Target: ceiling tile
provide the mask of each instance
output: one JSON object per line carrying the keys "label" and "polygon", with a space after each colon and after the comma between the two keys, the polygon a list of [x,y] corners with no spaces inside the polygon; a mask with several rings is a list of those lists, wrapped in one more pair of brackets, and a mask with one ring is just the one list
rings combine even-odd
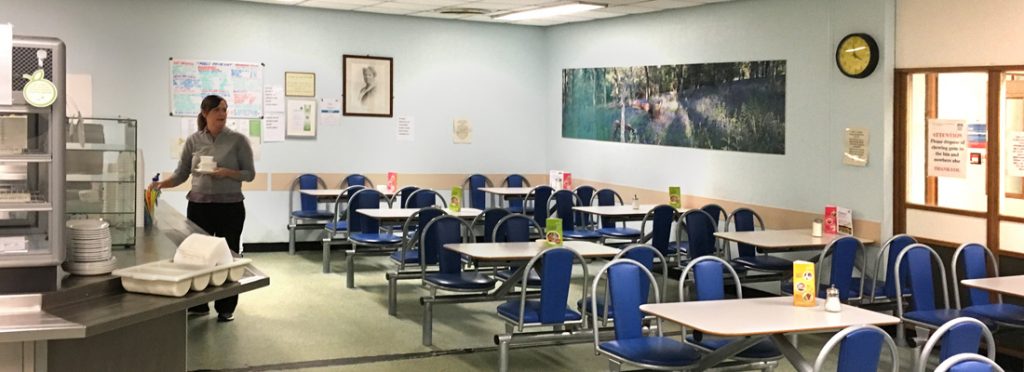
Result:
{"label": "ceiling tile", "polygon": [[432,10],[427,10],[429,11],[425,11],[408,14],[412,16],[433,18],[450,19],[461,19],[466,17],[469,15],[461,14],[445,14],[437,12]]}
{"label": "ceiling tile", "polygon": [[398,9],[412,10],[417,12],[427,10],[432,10],[438,8],[438,6],[429,5],[421,4],[416,4],[401,2],[385,2],[374,5],[373,7],[381,8]]}
{"label": "ceiling tile", "polygon": [[662,10],[657,8],[644,7],[633,5],[627,5],[623,6],[619,6],[611,7],[601,10],[603,12],[625,14],[636,14],[652,12]]}
{"label": "ceiling tile", "polygon": [[550,0],[486,0],[480,2],[484,3],[499,4],[507,5],[511,8],[523,7],[532,5],[536,5],[550,3]]}
{"label": "ceiling tile", "polygon": [[385,0],[309,0],[303,2],[297,5],[306,5],[312,3],[322,3],[345,4],[358,4],[363,5],[376,4]]}
{"label": "ceiling tile", "polygon": [[574,14],[573,16],[576,17],[588,19],[599,19],[615,17],[625,15],[620,13],[612,13],[601,11],[594,10],[596,11],[591,11]]}
{"label": "ceiling tile", "polygon": [[458,5],[458,7],[473,8],[478,8],[485,9],[493,11],[502,11],[509,10],[521,7],[521,5],[506,4],[502,4],[486,2],[479,2],[477,3],[467,3]]}
{"label": "ceiling tile", "polygon": [[386,14],[405,15],[417,12],[416,10],[410,9],[402,9],[373,6],[371,7],[365,7],[354,10],[361,12],[365,12]]}
{"label": "ceiling tile", "polygon": [[697,2],[686,0],[654,0],[634,4],[632,5],[643,7],[661,9],[672,9],[679,8],[697,6],[702,4]]}
{"label": "ceiling tile", "polygon": [[446,7],[460,4],[465,3],[465,0],[396,0],[403,3],[430,5],[435,8]]}
{"label": "ceiling tile", "polygon": [[374,0],[349,0],[352,1],[359,1],[363,2],[358,4],[354,3],[343,3],[329,2],[318,0],[310,0],[298,5],[300,6],[329,9],[348,10],[373,4],[379,2]]}

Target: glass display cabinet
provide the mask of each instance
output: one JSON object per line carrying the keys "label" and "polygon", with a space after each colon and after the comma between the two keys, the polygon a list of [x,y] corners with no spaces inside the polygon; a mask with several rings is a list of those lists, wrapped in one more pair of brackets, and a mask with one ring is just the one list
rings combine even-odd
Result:
{"label": "glass display cabinet", "polygon": [[70,118],[66,146],[66,211],[69,219],[90,218],[101,218],[109,223],[113,245],[129,248],[135,245],[136,182],[136,146],[137,120],[124,118]]}

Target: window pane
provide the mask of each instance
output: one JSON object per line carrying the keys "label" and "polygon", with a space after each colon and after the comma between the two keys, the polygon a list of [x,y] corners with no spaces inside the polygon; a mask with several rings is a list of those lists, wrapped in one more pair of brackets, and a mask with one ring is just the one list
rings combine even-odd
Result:
{"label": "window pane", "polygon": [[1002,157],[1002,177],[1000,198],[1001,214],[1011,216],[1024,217],[1024,173],[1024,72],[1009,72],[1004,75],[1004,83],[1000,99],[1002,116],[1001,131],[1000,135],[1003,152]]}

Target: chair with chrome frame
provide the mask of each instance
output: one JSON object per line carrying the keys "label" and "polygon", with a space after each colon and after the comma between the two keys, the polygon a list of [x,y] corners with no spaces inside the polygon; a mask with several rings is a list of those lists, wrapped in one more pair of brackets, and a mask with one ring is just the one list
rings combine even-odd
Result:
{"label": "chair with chrome frame", "polygon": [[[676,241],[669,242],[668,249],[670,253],[681,257],[687,254],[689,247],[689,240],[682,240],[685,235],[685,224],[679,223],[676,226],[675,237]],[[728,221],[729,216],[722,207],[716,204],[707,204],[700,208],[710,216],[715,225],[714,233],[720,230],[721,224]],[[727,251],[727,257],[730,252]]]}
{"label": "chair with chrome frame", "polygon": [[[616,310],[614,326],[614,340],[601,343],[597,317],[591,317],[595,355],[603,355],[609,358],[609,371],[620,371],[622,364],[632,364],[646,369],[663,370],[695,370],[702,356],[696,349],[676,339],[664,336],[661,318],[655,317],[656,336],[644,336],[642,325],[645,317],[638,308],[649,299],[649,293],[641,293],[642,283],[651,283],[656,282],[655,276],[640,263],[629,259],[618,259],[607,264],[595,275],[589,293],[597,293],[597,286],[603,276],[608,273],[608,290],[610,302]],[[661,293],[657,286],[647,286],[654,291],[654,303],[661,303]],[[591,296],[590,308],[597,308],[597,296]]]}
{"label": "chair with chrome frame", "polygon": [[354,193],[350,198],[347,212],[349,223],[349,233],[348,240],[351,244],[351,249],[347,252],[346,263],[346,288],[354,288],[355,257],[359,246],[366,246],[380,248],[399,246],[402,242],[402,238],[392,233],[391,229],[381,229],[380,221],[356,212],[360,209],[379,209],[382,200],[387,201],[380,192],[374,189],[364,188]]}
{"label": "chair with chrome frame", "polygon": [[463,194],[462,195],[462,206],[472,208],[480,209],[482,210],[487,208],[486,195],[484,191],[479,190],[480,188],[489,187],[493,187],[493,182],[486,176],[479,174],[473,174],[465,179],[462,185]]}
{"label": "chair with chrome frame", "polygon": [[472,220],[471,224],[476,230],[478,226],[482,227],[482,235],[478,235],[478,242],[493,242],[491,239],[498,222],[504,217],[511,213],[505,208],[492,207],[483,211]]}
{"label": "chair with chrome frame", "polygon": [[399,208],[405,208],[410,196],[420,188],[416,186],[406,186],[399,189],[395,194],[390,197],[389,203],[393,206],[398,202]]}
{"label": "chair with chrome frame", "polygon": [[547,202],[555,191],[552,187],[545,185],[540,185],[533,188],[529,191],[524,199],[525,201],[524,207],[527,211],[523,214],[531,215],[539,225],[546,226],[546,220],[550,214],[547,204]]}
{"label": "chair with chrome frame", "polygon": [[548,205],[551,206],[553,201],[553,216],[562,219],[563,239],[572,240],[586,240],[597,241],[603,238],[601,234],[592,230],[588,230],[576,223],[573,207],[581,204],[577,195],[570,190],[559,190],[553,193],[548,200]]}
{"label": "chair with chrome frame", "polygon": [[[600,217],[597,232],[601,234],[600,244],[604,244],[607,239],[616,239],[627,240],[633,243],[638,242],[641,238],[641,231],[634,228],[627,227],[625,221],[621,221],[621,228],[612,218],[606,217]],[[623,199],[617,192],[611,189],[602,189],[594,193],[590,202],[591,206],[595,198],[598,206],[606,206],[623,205]],[[589,221],[590,217],[588,215],[584,221]]]}
{"label": "chair with chrome frame", "polygon": [[1005,370],[994,361],[992,359],[981,356],[977,354],[969,353],[961,353],[953,356],[947,359],[937,366],[934,372],[1005,372]]}
{"label": "chair with chrome frame", "polygon": [[961,306],[960,293],[960,279],[958,275],[958,263],[962,255],[965,275],[964,279],[977,279],[989,277],[988,272],[993,272],[992,277],[999,277],[999,268],[994,254],[985,246],[977,243],[967,243],[960,246],[954,253],[951,265],[951,271],[954,288],[953,292],[956,306],[966,314],[980,316],[994,321],[1000,325],[1018,328],[1024,327],[1024,306],[1003,303],[1002,294],[996,293],[996,303],[991,303],[990,298],[990,293],[986,290],[975,288],[968,288],[968,300],[966,308]]}
{"label": "chair with chrome frame", "polygon": [[363,189],[363,186],[350,186],[342,191],[335,200],[333,211],[333,218],[328,222],[324,224],[324,228],[321,234],[321,241],[323,253],[322,273],[330,273],[331,246],[333,242],[347,240],[349,230],[348,219],[348,211],[345,205],[350,195],[356,191]]}
{"label": "chair with chrome frame", "polygon": [[[530,187],[531,185],[528,179],[519,174],[510,174],[503,179],[501,183],[501,187]],[[524,213],[524,203],[523,199],[515,198],[508,199],[508,206],[506,209],[513,213]]]}
{"label": "chair with chrome frame", "polygon": [[[289,221],[287,227],[289,231],[289,254],[294,255],[295,251],[296,230],[305,229],[305,230],[322,228],[334,215],[331,211],[319,209],[319,203],[316,196],[300,194],[300,190],[306,190],[326,188],[326,184],[319,176],[312,174],[304,174],[293,180],[289,189]],[[294,206],[295,195],[299,193],[300,208],[296,210]]]}
{"label": "chair with chrome frame", "polygon": [[672,253],[669,246],[672,230],[672,226],[675,221],[677,209],[665,203],[654,207],[645,214],[641,222],[639,243],[648,243],[660,251],[663,256],[670,256]]}
{"label": "chair with chrome frame", "polygon": [[[909,279],[910,301],[914,311],[905,311],[903,301],[896,301],[896,316],[902,320],[902,324],[897,327],[897,339],[900,343],[905,341],[905,326],[918,326],[933,330],[937,329],[950,320],[965,316],[969,316],[980,321],[990,329],[995,329],[995,324],[986,318],[978,316],[966,314],[962,311],[950,307],[948,283],[946,273],[939,255],[931,248],[926,245],[917,243],[906,247],[898,256],[895,264],[896,298],[903,298],[904,278]],[[933,263],[938,267],[942,286],[941,292],[943,300],[943,308],[937,308],[935,297],[936,293],[933,283],[934,277]],[[903,273],[904,268],[909,269],[909,273]]]}
{"label": "chair with chrome frame", "polygon": [[402,208],[422,208],[436,206],[441,206],[444,208],[448,208],[448,202],[440,193],[432,189],[426,188],[420,188],[409,195],[408,199]]}
{"label": "chair with chrome frame", "polygon": [[935,347],[939,346],[940,352],[938,362],[940,363],[955,355],[963,353],[971,353],[978,354],[983,345],[987,350],[987,358],[994,360],[996,356],[996,347],[992,333],[987,325],[976,319],[968,317],[959,317],[945,323],[932,333],[915,361],[913,372],[922,372],[926,370],[929,358]]}
{"label": "chair with chrome frame", "polygon": [[[508,300],[496,308],[499,317],[505,320],[505,334],[497,336],[499,347],[499,371],[508,371],[508,356],[510,344],[517,338],[531,338],[529,333],[523,333],[526,327],[553,327],[556,332],[568,327],[572,328],[583,325],[583,316],[567,306],[573,268],[577,262],[582,268],[582,288],[587,288],[588,275],[587,264],[583,257],[573,249],[565,247],[554,247],[540,252],[529,261],[523,269],[528,272],[539,264],[542,272],[539,299],[535,300],[527,300],[527,291],[520,291],[519,300]],[[520,287],[527,287],[527,279],[523,277]]]}
{"label": "chair with chrome frame", "polygon": [[[792,261],[767,254],[758,254],[756,247],[752,245],[744,243],[737,243],[737,249],[738,257],[731,260],[733,262],[738,263],[752,270],[771,272],[787,272],[792,271]],[[763,219],[754,211],[747,208],[738,208],[732,212],[727,219],[724,228],[727,233],[731,226],[735,225],[735,231],[762,231],[765,229]],[[727,245],[726,251],[731,257],[731,249]]]}
{"label": "chair with chrome frame", "polygon": [[[876,258],[875,268],[871,283],[869,287],[871,291],[866,300],[873,304],[891,302],[896,299],[895,278],[894,280],[895,270],[894,266],[898,255],[908,246],[917,242],[914,238],[906,234],[897,234],[889,239],[882,247]],[[879,271],[881,268],[882,257],[886,257],[886,266],[885,281],[879,285],[878,279],[881,275]],[[907,296],[911,293],[909,287],[902,288],[903,296]],[[902,272],[907,273],[909,269],[904,265]]]}
{"label": "chair with chrome frame", "polygon": [[[488,241],[493,242],[529,242],[531,239],[531,228],[543,235],[544,229],[531,218],[522,214],[508,214],[496,222]],[[542,285],[541,278],[535,270],[526,271],[524,276],[527,280],[527,287],[532,288]],[[514,266],[507,269],[496,270],[495,274],[495,278],[502,281],[507,281],[511,279],[519,268]]]}
{"label": "chair with chrome frame", "polygon": [[[622,258],[630,259],[642,264],[648,270],[652,272],[656,256],[662,263],[666,262],[665,256],[656,248],[650,245],[640,244],[633,244],[624,248],[612,258],[614,260]],[[596,313],[592,311],[590,305],[591,301],[589,297],[585,298],[582,303],[577,304],[579,310],[586,316],[595,316],[602,320],[601,326],[607,326],[609,320],[614,320],[614,308],[608,299],[608,291],[606,290],[603,296],[597,300],[597,309]],[[668,265],[662,264],[661,267],[662,274],[661,293],[665,293],[668,280]],[[645,281],[641,281],[641,293],[648,292],[649,283]],[[647,302],[647,298],[642,298],[642,304]]]}
{"label": "chair with chrome frame", "polygon": [[414,213],[407,218],[402,227],[402,244],[399,249],[390,255],[391,261],[397,263],[394,271],[385,273],[388,281],[388,311],[391,316],[397,315],[397,281],[401,279],[422,279],[418,270],[412,272],[406,270],[406,265],[419,265],[420,260],[419,241],[417,226],[424,226],[435,218],[446,214],[443,209],[432,207],[424,207]]}
{"label": "chair with chrome frame", "polygon": [[[842,303],[851,304],[861,303],[863,296],[864,280],[853,276],[856,269],[857,256],[859,255],[863,263],[865,251],[863,244],[856,238],[851,236],[844,236],[834,240],[823,249],[819,255],[819,264],[815,266],[815,278],[822,278],[825,258],[829,258],[829,279],[826,285],[824,280],[819,279],[819,285],[816,291],[818,298],[826,299],[826,291],[831,287],[835,287],[839,293],[839,298]],[[780,289],[783,293],[791,295],[793,291],[793,282],[791,278],[781,281]]]}
{"label": "chair with chrome frame", "polygon": [[[845,328],[829,339],[818,354],[813,368],[814,372],[836,371],[841,372],[868,371],[877,371],[883,351],[882,346],[888,346],[891,364],[891,372],[899,371],[900,361],[897,347],[890,335],[877,326],[869,325],[860,325]],[[828,356],[837,345],[840,349],[837,364],[833,369],[825,369],[825,363]]]}
{"label": "chair with chrome frame", "polygon": [[[461,254],[443,248],[444,244],[466,242],[471,243],[475,242],[469,223],[455,216],[446,215],[434,218],[423,227],[420,233],[420,264],[422,283],[429,291],[429,296],[421,298],[421,303],[424,307],[422,327],[423,327],[422,344],[426,346],[432,346],[432,330],[433,308],[438,290],[463,293],[486,293],[495,288],[496,280],[478,272],[464,272]],[[428,273],[427,267],[437,265],[439,271]]]}
{"label": "chair with chrome frame", "polygon": [[[678,224],[682,225],[685,232],[688,238],[687,242],[689,247],[686,252],[688,260],[692,260],[703,256],[712,255],[716,256],[719,254],[718,239],[713,235],[718,230],[713,217],[702,209],[693,209],[685,212],[679,219]],[[745,274],[747,270],[745,266],[735,263],[730,263],[730,267],[738,274]],[[684,267],[684,262],[681,254],[677,253],[677,267]]]}
{"label": "chair with chrome frame", "polygon": [[[685,302],[687,297],[687,290],[688,274],[692,274],[692,282],[696,290],[696,301],[712,301],[725,299],[725,290],[724,273],[729,272],[733,278],[738,300],[743,298],[741,281],[738,275],[730,263],[721,258],[711,255],[706,255],[692,259],[682,271],[679,280],[679,296],[680,302]],[[754,344],[730,358],[736,361],[754,363],[750,367],[760,367],[764,370],[773,370],[783,356],[773,341],[766,337],[762,337],[759,341],[748,341]],[[706,353],[710,353],[736,342],[744,341],[738,338],[731,338],[713,337],[696,333],[687,336],[685,327],[682,332],[684,342]]]}
{"label": "chair with chrome frame", "polygon": [[[589,206],[593,205],[593,198],[597,191],[594,187],[587,185],[581,185],[573,189],[573,192],[578,196],[582,206]],[[595,223],[590,216],[582,212],[577,212],[575,217],[577,221],[582,221],[581,224],[589,229],[594,229]]]}
{"label": "chair with chrome frame", "polygon": [[372,181],[367,177],[358,173],[354,173],[349,175],[342,179],[339,185],[339,188],[345,188],[349,186],[353,186],[358,185],[373,189],[375,187]]}

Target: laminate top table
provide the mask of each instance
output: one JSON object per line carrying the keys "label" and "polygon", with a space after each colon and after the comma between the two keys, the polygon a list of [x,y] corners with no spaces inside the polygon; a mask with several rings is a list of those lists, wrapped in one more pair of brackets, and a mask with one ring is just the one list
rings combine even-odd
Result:
{"label": "laminate top table", "polygon": [[[526,261],[532,258],[545,249],[549,249],[544,242],[533,241],[531,242],[497,243],[461,243],[445,244],[444,248],[481,261]],[[619,253],[619,249],[587,241],[564,241],[563,246],[575,250],[585,258],[612,257]]]}
{"label": "laminate top table", "polygon": [[484,192],[498,195],[509,196],[524,196],[528,194],[534,187],[484,187],[477,189]]}
{"label": "laminate top table", "polygon": [[[641,204],[638,209],[633,209],[631,205],[597,206],[579,206],[573,207],[573,210],[584,213],[605,217],[617,217],[621,218],[626,217],[637,217],[641,218],[654,208],[661,204]],[[677,208],[677,212],[680,213],[687,211],[683,208]]]}
{"label": "laminate top table", "polygon": [[966,286],[1000,293],[1018,297],[1024,297],[1024,275],[1017,275],[1013,276],[1004,276],[998,277],[962,280],[961,283]]}
{"label": "laminate top table", "polygon": [[[810,229],[794,229],[792,230],[769,230],[734,232],[715,232],[715,236],[726,240],[753,245],[759,248],[770,249],[813,248],[822,248],[829,244],[834,240],[845,235],[828,234],[824,234],[820,237],[811,236]],[[862,244],[870,244],[875,242],[873,240],[856,237]]]}
{"label": "laminate top table", "polygon": [[[332,197],[336,198],[344,192],[344,189],[304,189],[299,191],[300,193],[306,195],[314,196],[319,198]],[[389,197],[397,193],[397,191],[393,192],[377,190],[385,196]]]}
{"label": "laminate top table", "polygon": [[[363,209],[357,209],[356,212],[375,219],[386,220],[403,220],[407,219],[421,209],[415,208],[365,208]],[[445,207],[444,212],[450,215],[462,218],[474,218],[481,214],[483,210],[472,208],[462,208],[457,213]]]}

